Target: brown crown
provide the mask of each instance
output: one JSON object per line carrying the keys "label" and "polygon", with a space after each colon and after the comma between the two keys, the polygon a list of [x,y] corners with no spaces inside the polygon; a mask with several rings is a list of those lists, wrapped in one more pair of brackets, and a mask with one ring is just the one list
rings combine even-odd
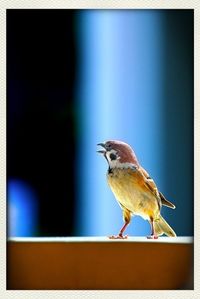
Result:
{"label": "brown crown", "polygon": [[130,146],[128,144],[121,141],[114,140],[110,140],[105,143],[106,147],[107,148],[111,150],[112,149],[116,150],[120,158],[119,161],[122,163],[131,163],[135,165],[139,166],[139,164],[136,156],[134,152]]}

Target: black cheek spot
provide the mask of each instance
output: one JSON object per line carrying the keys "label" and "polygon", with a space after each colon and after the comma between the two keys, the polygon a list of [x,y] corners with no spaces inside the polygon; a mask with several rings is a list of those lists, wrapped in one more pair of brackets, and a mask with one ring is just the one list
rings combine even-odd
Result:
{"label": "black cheek spot", "polygon": [[111,161],[112,160],[116,160],[117,156],[115,154],[111,153],[110,156]]}

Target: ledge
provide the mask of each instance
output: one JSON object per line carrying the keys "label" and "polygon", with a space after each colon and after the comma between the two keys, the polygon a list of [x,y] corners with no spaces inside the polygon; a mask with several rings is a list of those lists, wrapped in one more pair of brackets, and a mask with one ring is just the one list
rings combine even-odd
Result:
{"label": "ledge", "polygon": [[37,238],[10,238],[7,243],[7,255],[8,259],[7,268],[7,288],[14,290],[86,290],[164,290],[187,289],[193,289],[193,237],[178,237],[172,238],[166,237],[162,237],[156,240],[150,240],[143,237],[130,237],[124,240],[111,240],[105,237],[39,237]]}
{"label": "ledge", "polygon": [[126,239],[120,240],[122,239],[110,239],[107,237],[13,237],[8,239],[8,241],[17,242],[124,242],[138,242],[147,243],[151,242],[162,243],[185,243],[185,244],[189,243],[193,243],[193,237],[161,237],[155,240],[151,239],[147,239],[146,237],[129,237]]}

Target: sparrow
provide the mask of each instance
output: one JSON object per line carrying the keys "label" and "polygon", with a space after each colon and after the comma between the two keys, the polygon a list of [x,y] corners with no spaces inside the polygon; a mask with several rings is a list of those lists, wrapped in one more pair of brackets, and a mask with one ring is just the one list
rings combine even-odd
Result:
{"label": "sparrow", "polygon": [[163,205],[168,207],[174,209],[175,205],[166,199],[162,193],[158,189],[153,179],[149,175],[147,171],[140,165],[134,152],[128,144],[121,141],[114,140],[110,140],[103,143],[96,144],[104,149],[96,151],[104,156],[108,163],[107,179],[108,183],[118,202],[122,210],[123,214],[124,224],[119,232],[118,236],[110,236],[111,239],[124,239],[128,237],[123,235],[123,233],[130,222],[132,216],[137,215],[141,216],[144,219],[149,221],[151,228],[151,235],[146,237],[148,238],[155,239],[164,234],[171,237],[175,237],[177,235],[174,231],[161,215],[161,208]]}

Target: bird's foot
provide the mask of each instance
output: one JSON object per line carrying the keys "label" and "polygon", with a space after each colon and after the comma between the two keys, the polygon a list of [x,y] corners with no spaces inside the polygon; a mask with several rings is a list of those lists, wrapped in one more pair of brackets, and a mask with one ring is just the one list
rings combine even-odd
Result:
{"label": "bird's foot", "polygon": [[108,237],[110,239],[127,239],[128,237],[128,235],[124,235],[118,234],[120,235],[115,235],[117,236],[113,235]]}
{"label": "bird's foot", "polygon": [[151,235],[146,237],[148,238],[146,239],[158,239],[158,236],[156,235]]}

